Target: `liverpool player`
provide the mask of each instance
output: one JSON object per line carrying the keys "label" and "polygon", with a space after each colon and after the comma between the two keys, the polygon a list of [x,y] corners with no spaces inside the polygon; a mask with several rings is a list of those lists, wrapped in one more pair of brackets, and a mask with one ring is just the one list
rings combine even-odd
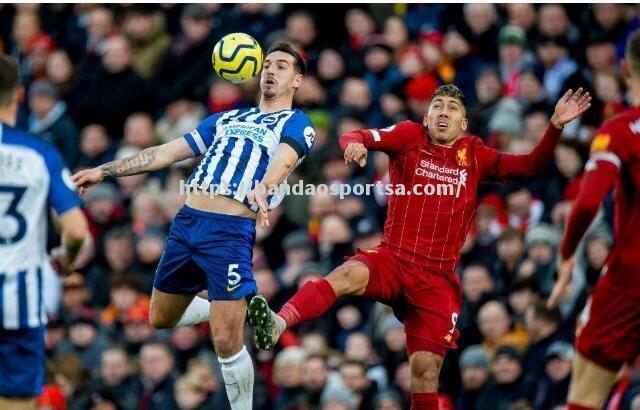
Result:
{"label": "liverpool player", "polygon": [[[321,316],[342,295],[362,295],[385,303],[393,307],[396,315],[404,322],[412,377],[411,384],[413,409],[436,409],[438,375],[447,349],[455,348],[457,335],[455,328],[461,302],[460,283],[454,272],[467,231],[475,210],[478,183],[484,180],[537,175],[551,158],[564,125],[583,113],[591,105],[588,93],[568,91],[557,104],[549,126],[538,146],[528,155],[503,154],[484,145],[481,138],[463,135],[468,126],[462,92],[455,85],[444,85],[434,92],[422,124],[406,121],[385,129],[363,130],[347,133],[339,138],[347,162],[365,165],[368,150],[380,150],[390,155],[390,184],[405,186],[407,192],[420,192],[424,195],[391,195],[381,246],[359,253],[323,279],[306,283],[277,315],[269,309],[264,298],[257,296],[250,301],[249,316],[254,327],[258,348],[271,349],[284,329]],[[425,195],[430,191],[427,186],[447,186],[451,189],[439,189],[440,195]],[[256,197],[256,201],[264,207],[264,198]]]}
{"label": "liverpool player", "polygon": [[595,216],[604,197],[615,187],[615,244],[609,256],[601,277],[579,321],[576,343],[577,354],[574,359],[568,406],[570,410],[601,408],[615,380],[616,373],[624,363],[635,358],[640,352],[640,275],[638,271],[640,264],[640,31],[636,31],[628,38],[622,67],[632,94],[633,107],[602,125],[592,142],[590,159],[586,165],[580,191],[572,206],[558,260],[559,279],[549,300],[550,305],[555,305],[569,282],[573,264],[573,255],[579,242]]}

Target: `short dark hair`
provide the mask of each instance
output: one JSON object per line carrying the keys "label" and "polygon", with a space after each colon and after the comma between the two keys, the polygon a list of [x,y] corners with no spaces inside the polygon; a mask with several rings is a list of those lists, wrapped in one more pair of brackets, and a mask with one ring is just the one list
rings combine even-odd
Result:
{"label": "short dark hair", "polygon": [[533,306],[533,317],[541,319],[548,323],[557,325],[558,327],[562,322],[562,316],[560,311],[557,307],[549,308],[544,301],[540,301]]}
{"label": "short dark hair", "polygon": [[295,49],[290,43],[284,42],[277,42],[270,47],[267,52],[267,55],[278,51],[283,52],[289,54],[294,57],[295,63],[295,70],[300,74],[304,76],[306,73],[306,63],[302,57]]}
{"label": "short dark hair", "polygon": [[630,68],[636,75],[640,75],[640,29],[637,29],[629,35],[625,48],[625,57],[629,64]]}
{"label": "short dark hair", "polygon": [[454,98],[460,100],[464,104],[465,97],[463,93],[456,85],[452,84],[446,84],[439,87],[432,95],[432,99],[438,96],[445,96]]}
{"label": "short dark hair", "polygon": [[339,366],[339,369],[342,369],[343,367],[350,366],[356,366],[361,368],[364,374],[365,373],[366,375],[366,366],[364,362],[359,360],[351,359],[346,359],[348,360],[344,360]]}
{"label": "short dark hair", "polygon": [[5,107],[11,104],[15,92],[19,87],[21,79],[20,78],[20,70],[19,65],[15,59],[7,55],[0,55],[0,107]]}

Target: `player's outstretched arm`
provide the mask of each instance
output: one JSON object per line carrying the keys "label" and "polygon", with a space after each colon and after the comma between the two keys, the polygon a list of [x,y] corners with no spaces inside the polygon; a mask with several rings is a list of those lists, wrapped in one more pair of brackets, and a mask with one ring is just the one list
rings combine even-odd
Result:
{"label": "player's outstretched arm", "polygon": [[126,158],[120,160],[116,160],[95,168],[81,171],[72,176],[72,180],[80,190],[80,194],[90,187],[100,182],[106,177],[118,177],[129,176],[159,170],[167,167],[174,163],[195,156],[186,140],[182,137],[161,145],[148,148]]}
{"label": "player's outstretched arm", "polygon": [[406,151],[422,143],[423,129],[421,125],[409,121],[405,121],[395,125],[381,129],[367,129],[348,132],[339,137],[339,143],[344,152],[345,163],[356,163],[363,167],[366,165],[368,150],[381,151],[391,155]]}
{"label": "player's outstretched arm", "polygon": [[503,179],[509,177],[526,177],[536,175],[543,171],[552,157],[555,148],[562,132],[564,125],[577,118],[583,114],[591,105],[591,96],[581,88],[574,93],[570,88],[558,102],[548,128],[541,140],[530,154],[524,155],[518,155],[494,152],[496,164],[492,168],[496,170],[496,178]]}

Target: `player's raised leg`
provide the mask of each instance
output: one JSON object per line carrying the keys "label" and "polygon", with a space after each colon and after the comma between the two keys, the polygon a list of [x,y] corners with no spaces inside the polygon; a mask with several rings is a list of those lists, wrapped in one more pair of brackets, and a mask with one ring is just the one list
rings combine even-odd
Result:
{"label": "player's raised leg", "polygon": [[338,297],[349,295],[364,295],[370,278],[370,269],[366,264],[358,260],[350,260],[336,268],[325,278],[315,281],[309,281],[287,302],[277,314],[270,309],[265,299],[261,296],[254,296],[249,305],[249,312],[250,322],[254,329],[257,346],[262,349],[269,350],[273,348],[283,331],[301,322],[315,319],[323,315],[334,303]]}
{"label": "player's raised leg", "polygon": [[439,374],[443,363],[443,357],[435,353],[426,350],[423,350],[412,353],[409,359],[411,372],[411,410],[438,410],[438,394],[437,396]]}
{"label": "player's raised leg", "polygon": [[183,295],[166,293],[154,288],[152,292],[150,304],[150,321],[151,325],[158,329],[163,329],[194,325],[207,321],[209,317],[210,302],[204,299],[198,297],[194,294]]}
{"label": "player's raised leg", "polygon": [[221,369],[226,388],[228,398],[232,409],[237,410],[252,409],[254,377],[254,371],[251,358],[246,348],[243,344],[243,334],[247,305],[245,299],[235,300],[215,301],[211,303],[210,325],[213,343],[218,359],[221,364]]}

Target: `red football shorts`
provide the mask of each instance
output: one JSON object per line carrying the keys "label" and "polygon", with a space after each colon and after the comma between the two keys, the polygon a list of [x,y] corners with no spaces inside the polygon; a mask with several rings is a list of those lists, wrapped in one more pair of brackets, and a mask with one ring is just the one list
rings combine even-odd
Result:
{"label": "red football shorts", "polygon": [[640,293],[638,289],[630,289],[616,285],[611,279],[610,275],[605,275],[600,279],[593,292],[578,321],[576,348],[579,353],[591,361],[613,372],[617,372],[624,363],[632,361],[640,352]]}
{"label": "red football shorts", "polygon": [[369,280],[364,296],[391,306],[399,320],[404,323],[409,356],[417,351],[429,351],[444,357],[447,349],[455,349],[459,332],[455,327],[460,310],[462,297],[460,285],[453,277],[449,277],[443,272],[436,271],[400,260],[386,247],[381,246],[365,251],[360,251],[349,260],[356,260],[366,265],[369,270]]}

